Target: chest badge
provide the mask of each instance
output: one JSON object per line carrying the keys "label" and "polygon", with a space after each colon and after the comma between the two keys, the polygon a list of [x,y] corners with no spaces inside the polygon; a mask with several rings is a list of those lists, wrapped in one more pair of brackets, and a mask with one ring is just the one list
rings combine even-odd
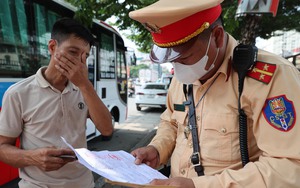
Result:
{"label": "chest badge", "polygon": [[287,99],[285,95],[282,95],[267,99],[264,106],[263,111],[264,116],[268,123],[276,129],[280,130],[281,131],[286,132],[290,130],[294,127],[295,123],[296,115],[294,107],[293,102]]}

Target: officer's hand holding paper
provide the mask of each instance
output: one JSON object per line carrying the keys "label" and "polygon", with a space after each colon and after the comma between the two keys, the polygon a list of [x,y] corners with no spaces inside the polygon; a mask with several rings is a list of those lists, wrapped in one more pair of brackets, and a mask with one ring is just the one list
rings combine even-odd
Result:
{"label": "officer's hand holding paper", "polygon": [[107,179],[111,182],[116,184],[129,186],[134,187],[144,187],[138,185],[144,185],[148,187],[146,184],[150,183],[154,179],[167,179],[167,177],[163,175],[158,171],[144,164],[138,165],[134,163],[135,158],[130,154],[122,150],[118,151],[106,151],[108,150],[100,151],[90,151],[85,148],[81,148],[75,149],[69,144],[67,142],[63,137],[61,137],[64,142],[73,150],[77,157],[79,162],[83,165],[88,168],[92,171],[102,176]]}

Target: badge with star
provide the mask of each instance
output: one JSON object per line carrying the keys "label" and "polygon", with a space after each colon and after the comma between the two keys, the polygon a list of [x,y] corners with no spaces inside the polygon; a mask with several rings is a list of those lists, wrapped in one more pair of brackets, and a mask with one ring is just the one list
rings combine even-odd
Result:
{"label": "badge with star", "polygon": [[270,82],[276,69],[276,65],[268,63],[260,62],[256,62],[255,65],[252,70],[251,70],[246,74],[250,77],[254,79],[264,83],[267,84]]}

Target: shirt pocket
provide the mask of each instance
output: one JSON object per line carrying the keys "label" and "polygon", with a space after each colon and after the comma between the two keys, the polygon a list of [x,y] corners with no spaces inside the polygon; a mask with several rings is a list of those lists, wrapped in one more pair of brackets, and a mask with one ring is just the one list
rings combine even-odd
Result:
{"label": "shirt pocket", "polygon": [[173,112],[171,117],[172,121],[174,121],[177,127],[184,127],[186,123],[187,116],[187,112],[183,111],[175,111]]}
{"label": "shirt pocket", "polygon": [[179,139],[180,140],[181,140],[185,138],[184,135],[184,130],[187,124],[187,112],[183,111],[174,111],[171,118],[175,123],[177,127],[177,143]]}
{"label": "shirt pocket", "polygon": [[220,114],[222,115],[208,115],[204,116],[203,120],[202,139],[200,143],[203,157],[209,160],[211,160],[217,163],[223,163],[228,164],[240,161],[239,138],[238,119],[239,118],[235,115]]}
{"label": "shirt pocket", "polygon": [[172,121],[174,122],[177,127],[177,130],[176,145],[172,155],[172,159],[177,158],[179,159],[182,154],[182,153],[186,148],[187,139],[185,138],[184,131],[185,128],[187,123],[187,112],[183,111],[174,111],[171,117]]}

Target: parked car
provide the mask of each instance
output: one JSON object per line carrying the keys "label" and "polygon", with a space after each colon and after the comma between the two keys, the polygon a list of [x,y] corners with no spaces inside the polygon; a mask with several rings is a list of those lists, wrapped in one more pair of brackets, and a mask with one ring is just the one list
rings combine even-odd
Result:
{"label": "parked car", "polygon": [[135,104],[136,102],[136,108],[139,112],[141,109],[141,107],[157,107],[165,109],[166,107],[166,98],[169,84],[165,83],[146,83],[142,85],[139,90],[136,91]]}

